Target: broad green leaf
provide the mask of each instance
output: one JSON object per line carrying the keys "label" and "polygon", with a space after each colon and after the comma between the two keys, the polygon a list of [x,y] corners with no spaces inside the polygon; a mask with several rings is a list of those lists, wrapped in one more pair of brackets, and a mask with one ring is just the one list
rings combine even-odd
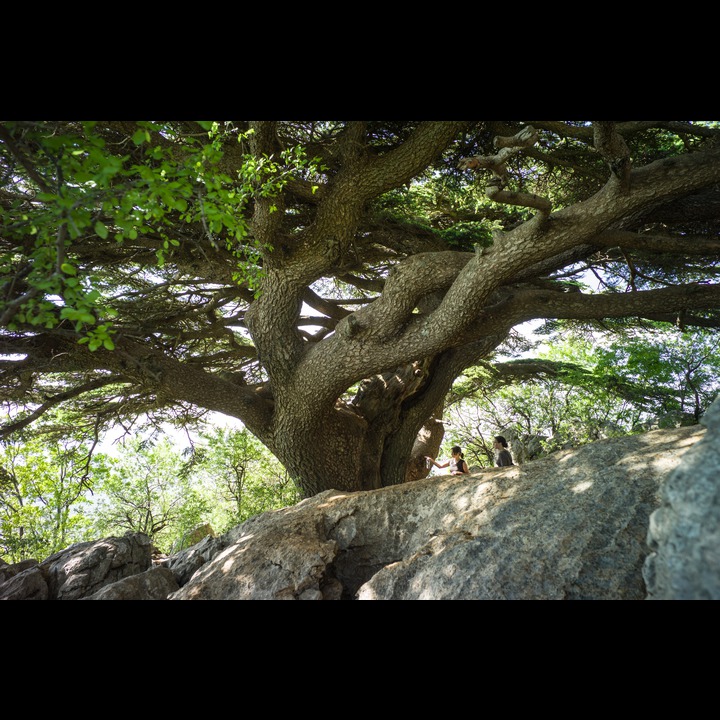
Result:
{"label": "broad green leaf", "polygon": [[94,229],[97,235],[103,239],[107,238],[109,233],[108,228],[100,220],[95,223]]}

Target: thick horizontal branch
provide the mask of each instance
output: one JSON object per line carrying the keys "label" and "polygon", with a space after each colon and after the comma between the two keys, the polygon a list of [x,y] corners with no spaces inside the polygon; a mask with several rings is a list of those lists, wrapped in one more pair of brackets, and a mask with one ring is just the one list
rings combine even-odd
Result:
{"label": "thick horizontal branch", "polygon": [[552,205],[547,199],[535,194],[522,192],[502,190],[496,185],[489,183],[486,190],[486,196],[493,201],[506,204],[537,209],[542,215],[546,216],[552,211]]}
{"label": "thick horizontal branch", "polygon": [[614,230],[602,233],[592,238],[591,243],[596,246],[605,248],[616,247],[661,253],[674,253],[686,255],[720,255],[720,239],[696,235],[680,235],[674,236],[636,233],[628,231]]}
{"label": "thick horizontal branch", "polygon": [[[583,366],[568,362],[527,358],[497,363],[481,363],[490,372],[490,380],[485,374],[477,378],[469,388],[466,384],[462,394],[453,399],[459,400],[480,388],[486,393],[493,393],[496,386],[524,383],[541,379],[555,381],[576,386],[600,385],[620,397],[640,405],[652,402],[646,385],[632,383],[617,376],[604,374],[599,377]],[[671,396],[673,392],[661,387],[654,389],[654,395]]]}
{"label": "thick horizontal branch", "polygon": [[698,311],[711,311],[720,310],[720,285],[695,283],[679,287],[624,293],[589,294],[533,289],[524,289],[518,292],[509,303],[523,320],[538,319],[602,319],[608,317],[643,317],[651,319],[661,314],[666,317],[691,310]]}
{"label": "thick horizontal branch", "polygon": [[[629,135],[653,129],[666,130],[678,134],[709,138],[718,136],[718,129],[677,121],[659,121],[635,121],[617,122],[616,127],[617,131],[624,135]],[[528,120],[537,129],[553,132],[560,137],[570,137],[589,142],[593,140],[593,128],[589,126],[575,126],[557,121]]]}

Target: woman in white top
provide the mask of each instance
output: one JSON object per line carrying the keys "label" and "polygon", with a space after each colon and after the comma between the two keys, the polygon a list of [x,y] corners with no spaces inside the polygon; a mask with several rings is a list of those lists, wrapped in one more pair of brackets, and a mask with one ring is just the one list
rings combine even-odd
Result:
{"label": "woman in white top", "polygon": [[435,467],[440,468],[449,467],[450,474],[457,475],[462,475],[469,474],[469,469],[467,463],[463,458],[464,456],[459,446],[455,446],[451,448],[452,457],[453,458],[443,463],[438,463],[432,458],[426,455],[426,460],[432,463]]}

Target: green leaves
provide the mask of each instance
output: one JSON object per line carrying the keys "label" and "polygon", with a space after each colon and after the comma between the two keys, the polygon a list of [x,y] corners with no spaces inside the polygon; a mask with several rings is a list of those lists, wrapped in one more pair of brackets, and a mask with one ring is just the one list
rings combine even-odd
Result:
{"label": "green leaves", "polygon": [[541,445],[545,454],[566,445],[580,445],[603,438],[632,433],[652,427],[668,427],[695,421],[704,413],[720,390],[720,339],[715,332],[697,331],[691,334],[647,324],[643,334],[627,332],[613,341],[600,335],[585,337],[570,332],[566,326],[546,341],[536,360],[526,359],[471,368],[453,387],[453,394],[460,399],[453,404],[453,413],[446,413],[447,443],[466,447],[474,463],[491,464],[491,450],[486,438],[509,429]]}
{"label": "green leaves", "polygon": [[223,532],[258,513],[291,505],[300,499],[296,488],[280,464],[248,431],[217,429],[202,436],[190,453],[178,449],[169,436],[144,438],[137,436],[126,444],[120,457],[108,465],[107,470],[97,477],[95,502],[92,509],[92,519],[96,537],[123,533],[129,530],[148,533],[157,546],[168,552],[196,526],[207,523],[217,532]]}
{"label": "green leaves", "polygon": [[196,481],[201,480],[204,485],[212,490],[215,505],[212,522],[214,527],[225,530],[259,513],[293,504],[301,499],[296,487],[282,466],[249,431],[219,427],[201,435],[204,444],[207,449],[196,469]]}
{"label": "green leaves", "polygon": [[[180,124],[139,121],[123,143],[105,141],[118,132],[107,124],[89,122],[59,123],[57,129],[44,123],[4,125],[33,150],[34,171],[25,173],[22,162],[17,167],[19,186],[33,189],[34,204],[22,203],[22,214],[11,203],[0,206],[0,220],[9,243],[22,250],[22,257],[13,258],[0,271],[0,286],[18,288],[13,275],[26,264],[33,270],[22,279],[28,289],[17,293],[18,305],[6,319],[9,329],[16,330],[24,323],[52,328],[67,320],[91,350],[111,347],[107,304],[97,281],[86,274],[81,254],[90,252],[98,258],[103,242],[110,240],[117,246],[130,241],[154,254],[156,267],[163,270],[181,244],[179,223],[203,229],[211,249],[227,248],[237,259],[232,274],[236,281],[257,291],[262,275],[262,255],[271,250],[249,234],[246,217],[251,201],[274,198],[294,175],[313,172],[316,164],[308,161],[302,148],[288,148],[275,157],[243,154],[241,168],[233,178],[221,166],[227,142],[245,142],[252,132],[240,133],[229,122],[197,121],[208,134],[203,138],[194,133],[181,134]],[[103,317],[108,333],[89,333],[87,329]],[[276,203],[269,202],[269,212],[277,211]]]}
{"label": "green leaves", "polygon": [[81,323],[92,324],[96,323],[95,317],[91,314],[82,310],[79,310],[75,308],[71,308],[65,307],[60,312],[60,317]]}
{"label": "green leaves", "polygon": [[145,142],[150,143],[151,140],[149,132],[145,129],[141,128],[136,131],[132,137],[132,141],[137,145],[141,145]]}
{"label": "green leaves", "polygon": [[115,345],[111,337],[114,332],[108,324],[101,324],[95,329],[88,331],[86,335],[78,340],[78,344],[88,344],[88,348],[92,353],[102,347],[110,351],[115,350]]}
{"label": "green leaves", "polygon": [[[91,486],[86,478],[90,461],[87,447],[74,436],[72,429],[68,429],[63,438],[58,441],[38,433],[0,444],[0,557],[10,562],[32,559],[41,560],[75,542],[91,539],[86,535],[90,522],[79,510],[86,504]],[[103,459],[97,456],[91,465],[99,470]]]}

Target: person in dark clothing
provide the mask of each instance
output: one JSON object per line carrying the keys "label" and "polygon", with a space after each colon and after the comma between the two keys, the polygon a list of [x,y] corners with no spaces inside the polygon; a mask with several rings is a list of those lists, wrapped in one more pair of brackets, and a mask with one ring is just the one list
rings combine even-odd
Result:
{"label": "person in dark clothing", "polygon": [[507,449],[508,445],[506,439],[500,435],[494,437],[493,445],[495,452],[495,463],[496,467],[510,466],[514,465],[511,454]]}
{"label": "person in dark clothing", "polygon": [[448,467],[450,474],[459,475],[469,474],[469,468],[466,462],[463,458],[464,456],[459,446],[451,447],[452,459],[441,463],[436,462],[433,458],[426,456],[426,460],[434,465],[435,467],[442,468]]}

